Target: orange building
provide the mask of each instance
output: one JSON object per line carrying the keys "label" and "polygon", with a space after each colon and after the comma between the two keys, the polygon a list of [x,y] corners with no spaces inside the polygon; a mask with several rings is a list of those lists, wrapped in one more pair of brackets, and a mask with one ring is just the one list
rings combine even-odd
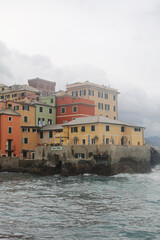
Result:
{"label": "orange building", "polygon": [[20,120],[20,114],[15,111],[11,109],[3,109],[5,110],[0,110],[0,156],[6,156],[10,157],[17,156],[19,157],[21,152],[21,139]]}
{"label": "orange building", "polygon": [[27,158],[29,159],[34,158],[34,154],[35,146],[36,145],[38,144],[39,138],[38,127],[35,126],[35,106],[30,104],[30,103],[14,101],[7,101],[6,106],[8,108],[10,108],[18,112],[21,116],[20,127],[21,125],[21,149],[23,157],[23,158]]}

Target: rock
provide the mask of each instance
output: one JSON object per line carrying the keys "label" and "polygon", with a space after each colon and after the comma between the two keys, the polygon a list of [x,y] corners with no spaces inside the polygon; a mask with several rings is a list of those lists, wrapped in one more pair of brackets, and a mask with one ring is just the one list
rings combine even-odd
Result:
{"label": "rock", "polygon": [[156,166],[156,165],[160,164],[160,153],[152,147],[151,146],[150,152],[151,150],[151,154],[150,163],[152,167]]}

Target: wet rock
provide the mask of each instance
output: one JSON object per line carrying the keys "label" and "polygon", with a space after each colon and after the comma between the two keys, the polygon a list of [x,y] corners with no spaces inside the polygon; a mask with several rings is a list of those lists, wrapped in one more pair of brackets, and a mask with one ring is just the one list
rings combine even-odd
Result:
{"label": "wet rock", "polygon": [[150,152],[151,152],[151,156],[150,163],[152,167],[156,166],[156,165],[160,164],[160,154],[155,148],[151,147]]}

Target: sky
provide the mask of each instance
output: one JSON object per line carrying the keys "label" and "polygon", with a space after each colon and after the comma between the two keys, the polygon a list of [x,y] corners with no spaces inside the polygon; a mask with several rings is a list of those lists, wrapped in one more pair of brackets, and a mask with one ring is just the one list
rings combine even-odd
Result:
{"label": "sky", "polygon": [[56,90],[65,89],[65,84],[79,81],[83,82],[87,80],[96,83],[101,84],[115,88],[120,92],[119,97],[119,120],[140,125],[146,127],[145,132],[145,136],[160,136],[160,46],[160,0],[13,0],[0,0],[0,82],[7,85],[18,84],[26,84],[29,79],[37,77],[56,82]]}

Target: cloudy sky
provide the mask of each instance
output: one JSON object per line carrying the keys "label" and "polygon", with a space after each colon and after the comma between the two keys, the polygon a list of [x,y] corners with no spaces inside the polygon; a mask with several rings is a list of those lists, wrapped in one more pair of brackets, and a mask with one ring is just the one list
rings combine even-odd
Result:
{"label": "cloudy sky", "polygon": [[142,125],[146,127],[145,134],[147,136],[160,135],[160,40],[160,0],[13,0],[0,0],[0,82],[9,85],[23,83],[27,83],[27,79],[38,77],[57,82],[56,90],[64,89],[66,83],[71,83],[77,81],[85,81],[87,80],[116,88],[120,91],[119,100],[119,119],[128,122]]}

